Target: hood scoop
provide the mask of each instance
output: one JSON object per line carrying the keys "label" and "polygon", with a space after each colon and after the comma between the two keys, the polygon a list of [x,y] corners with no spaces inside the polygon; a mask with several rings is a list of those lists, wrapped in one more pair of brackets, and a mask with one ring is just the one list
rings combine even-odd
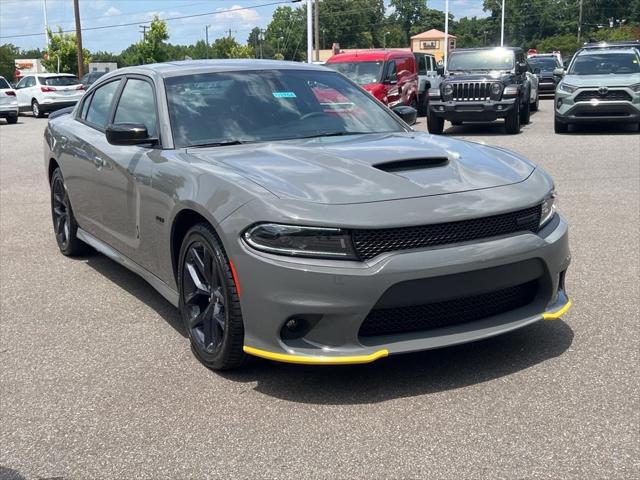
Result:
{"label": "hood scoop", "polygon": [[427,158],[418,158],[401,160],[397,160],[371,165],[375,168],[382,171],[390,173],[395,173],[407,171],[413,171],[446,166],[449,161],[447,157],[431,157]]}

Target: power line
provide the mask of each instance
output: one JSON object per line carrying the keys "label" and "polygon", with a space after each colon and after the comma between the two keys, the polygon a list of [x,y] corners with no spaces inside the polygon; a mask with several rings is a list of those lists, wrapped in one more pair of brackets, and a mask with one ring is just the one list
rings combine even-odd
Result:
{"label": "power line", "polygon": [[[219,10],[197,14],[185,15],[161,19],[167,22],[172,21],[206,16],[237,12],[240,11],[284,4],[295,3],[297,0],[282,0],[263,4]],[[152,20],[148,20],[146,21],[140,21],[125,23],[83,28],[82,31],[90,31],[138,25],[141,23],[147,24],[152,22]],[[5,39],[45,35],[43,33],[32,33],[28,34],[22,34],[6,36],[0,36],[0,38]],[[63,30],[62,33],[74,33],[75,29],[73,30]]]}

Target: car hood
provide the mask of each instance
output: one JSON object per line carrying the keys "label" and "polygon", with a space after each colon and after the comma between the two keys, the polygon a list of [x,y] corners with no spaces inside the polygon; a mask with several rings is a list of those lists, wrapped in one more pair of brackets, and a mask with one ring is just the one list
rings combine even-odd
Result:
{"label": "car hood", "polygon": [[521,182],[531,175],[536,165],[511,152],[474,143],[414,132],[414,133],[377,134],[284,141],[208,148],[187,149],[194,161],[211,162],[227,166],[281,198],[328,204],[346,204],[374,202],[454,193],[491,188]]}
{"label": "car hood", "polygon": [[477,73],[471,72],[450,73],[443,82],[477,81],[497,81],[508,82],[514,76],[511,72],[497,71],[485,71]]}
{"label": "car hood", "polygon": [[604,75],[566,75],[563,80],[565,83],[580,87],[597,87],[601,86],[614,87],[623,87],[632,85],[640,82],[640,73],[633,74],[618,75],[614,74]]}

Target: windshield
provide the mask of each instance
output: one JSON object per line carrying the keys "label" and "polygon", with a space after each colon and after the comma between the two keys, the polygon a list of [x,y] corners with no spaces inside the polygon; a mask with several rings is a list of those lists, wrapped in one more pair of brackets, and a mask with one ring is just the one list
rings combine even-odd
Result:
{"label": "windshield", "polygon": [[382,61],[369,61],[365,62],[347,62],[327,63],[326,66],[343,74],[356,83],[360,85],[364,85],[373,83],[377,83],[381,81],[382,73],[384,62]]}
{"label": "windshield", "polygon": [[7,81],[4,78],[0,77],[0,89],[9,89],[11,88]]}
{"label": "windshield", "polygon": [[633,51],[621,53],[614,53],[606,52],[595,54],[578,55],[575,59],[570,68],[568,74],[573,75],[596,75],[619,74],[631,74],[640,72],[640,66],[637,53],[636,55]]}
{"label": "windshield", "polygon": [[57,77],[53,77],[41,78],[41,83],[48,86],[68,86],[77,85],[80,83],[77,77],[73,76],[61,76]]}
{"label": "windshield", "polygon": [[553,70],[558,67],[560,67],[560,65],[556,58],[552,57],[531,57],[527,60],[533,70],[537,68],[543,71],[549,71]]}
{"label": "windshield", "polygon": [[176,147],[197,146],[235,142],[253,142],[294,139],[330,135],[345,135],[366,133],[405,132],[400,122],[368,94],[337,73],[318,71],[269,70],[198,74],[165,78],[171,126]]}
{"label": "windshield", "polygon": [[452,71],[459,70],[467,71],[472,70],[481,70],[485,71],[502,70],[511,70],[514,66],[514,55],[512,51],[501,49],[493,49],[491,50],[484,50],[460,52],[453,52],[450,57],[448,64],[448,70]]}

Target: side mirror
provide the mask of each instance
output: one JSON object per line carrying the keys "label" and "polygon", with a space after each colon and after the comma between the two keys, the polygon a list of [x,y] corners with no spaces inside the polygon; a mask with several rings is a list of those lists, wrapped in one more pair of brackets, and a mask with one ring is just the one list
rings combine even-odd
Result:
{"label": "side mirror", "polygon": [[553,70],[553,75],[558,76],[564,76],[565,72],[564,68],[558,67]]}
{"label": "side mirror", "polygon": [[444,74],[444,66],[437,66],[436,69],[436,71],[439,76],[443,76]]}
{"label": "side mirror", "polygon": [[541,73],[541,69],[537,67],[533,69],[533,73],[536,74],[537,74]]}
{"label": "side mirror", "polygon": [[411,107],[407,106],[397,106],[393,108],[392,107],[392,111],[406,123],[409,125],[415,124],[417,117],[417,110]]}
{"label": "side mirror", "polygon": [[150,138],[146,126],[143,124],[131,123],[120,123],[116,124],[109,124],[106,130],[106,138],[109,143],[115,145],[128,145],[151,144],[157,143],[157,138]]}
{"label": "side mirror", "polygon": [[522,63],[517,63],[516,66],[516,74],[521,74],[526,72],[526,64]]}

